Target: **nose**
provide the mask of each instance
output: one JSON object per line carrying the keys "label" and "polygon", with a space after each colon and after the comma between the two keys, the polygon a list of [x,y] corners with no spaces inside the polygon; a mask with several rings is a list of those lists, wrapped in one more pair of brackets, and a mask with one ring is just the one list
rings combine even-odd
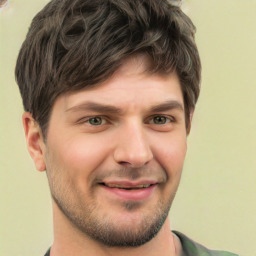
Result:
{"label": "nose", "polygon": [[118,137],[118,141],[114,153],[114,160],[119,164],[125,166],[134,168],[138,168],[143,166],[147,164],[153,158],[153,154],[147,137],[143,131],[143,128],[133,124],[127,128],[122,130]]}

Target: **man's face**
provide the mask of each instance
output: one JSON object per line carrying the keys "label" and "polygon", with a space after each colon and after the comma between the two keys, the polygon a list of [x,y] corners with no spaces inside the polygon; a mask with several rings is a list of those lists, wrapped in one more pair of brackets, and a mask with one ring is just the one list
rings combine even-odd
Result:
{"label": "man's face", "polygon": [[112,78],[100,85],[60,96],[56,101],[51,115],[46,143],[43,152],[51,191],[54,201],[67,221],[71,223],[86,236],[110,246],[137,246],[145,243],[155,236],[163,224],[167,216],[179,183],[186,150],[186,131],[183,98],[178,79],[175,73],[169,76],[149,75],[144,72],[145,67],[142,58],[132,58],[124,63]]}

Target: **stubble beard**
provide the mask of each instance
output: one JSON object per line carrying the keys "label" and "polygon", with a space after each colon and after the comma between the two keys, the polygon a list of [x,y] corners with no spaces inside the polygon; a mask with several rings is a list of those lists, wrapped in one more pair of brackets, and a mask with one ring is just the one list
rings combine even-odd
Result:
{"label": "stubble beard", "polygon": [[[160,201],[158,203],[151,212],[147,214],[143,214],[143,208],[141,213],[142,215],[141,220],[135,228],[132,222],[131,225],[126,225],[125,228],[113,218],[99,215],[100,210],[94,202],[84,203],[85,207],[80,205],[71,205],[68,199],[67,201],[64,195],[62,197],[53,193],[52,194],[53,199],[61,211],[75,228],[88,237],[106,246],[113,247],[138,247],[148,242],[156,236],[167,218],[174,196],[171,197],[167,203]],[[125,203],[122,205],[128,211],[133,211],[141,207],[139,203],[133,202]]]}
{"label": "stubble beard", "polygon": [[[60,173],[56,175],[57,170],[54,167],[52,170],[48,170],[47,174],[52,197],[57,206],[73,227],[88,238],[98,242],[109,247],[137,247],[146,243],[152,239],[157,235],[164,223],[167,217],[178,186],[178,183],[168,198],[160,198],[156,204],[151,206],[151,208],[144,211],[143,203],[132,201],[123,203],[120,207],[126,212],[132,215],[133,212],[139,214],[139,219],[128,219],[128,222],[118,223],[110,211],[117,211],[114,206],[113,209],[109,208],[107,213],[104,214],[101,207],[104,202],[98,203],[94,196],[87,197],[78,191],[71,182],[65,179]],[[93,195],[92,190],[90,195]]]}

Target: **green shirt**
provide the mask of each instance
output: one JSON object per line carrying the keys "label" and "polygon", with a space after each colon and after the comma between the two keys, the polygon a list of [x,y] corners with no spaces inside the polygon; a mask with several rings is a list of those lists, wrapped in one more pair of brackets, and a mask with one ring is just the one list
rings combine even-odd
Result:
{"label": "green shirt", "polygon": [[[182,252],[181,256],[238,256],[238,255],[233,253],[222,251],[210,250],[199,244],[195,242],[181,233],[177,231],[173,231],[173,233],[177,235],[180,240],[182,247]],[[50,256],[50,248],[45,255],[46,256]]]}
{"label": "green shirt", "polygon": [[236,254],[224,251],[210,250],[203,246],[195,242],[183,234],[177,231],[173,231],[173,233],[177,235],[180,240],[182,247],[182,252],[181,256],[238,256],[238,254]]}

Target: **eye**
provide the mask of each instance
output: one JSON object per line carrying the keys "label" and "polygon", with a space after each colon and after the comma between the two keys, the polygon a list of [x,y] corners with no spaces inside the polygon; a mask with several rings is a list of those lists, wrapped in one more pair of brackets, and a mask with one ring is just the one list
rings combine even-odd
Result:
{"label": "eye", "polygon": [[164,124],[172,122],[171,118],[164,116],[154,116],[150,121],[149,123],[152,124],[160,125],[164,125]]}
{"label": "eye", "polygon": [[155,124],[165,124],[167,122],[167,118],[163,116],[157,116],[153,118],[154,125]]}
{"label": "eye", "polygon": [[88,119],[88,123],[94,126],[98,126],[106,123],[106,120],[105,120],[100,117],[93,117]]}

